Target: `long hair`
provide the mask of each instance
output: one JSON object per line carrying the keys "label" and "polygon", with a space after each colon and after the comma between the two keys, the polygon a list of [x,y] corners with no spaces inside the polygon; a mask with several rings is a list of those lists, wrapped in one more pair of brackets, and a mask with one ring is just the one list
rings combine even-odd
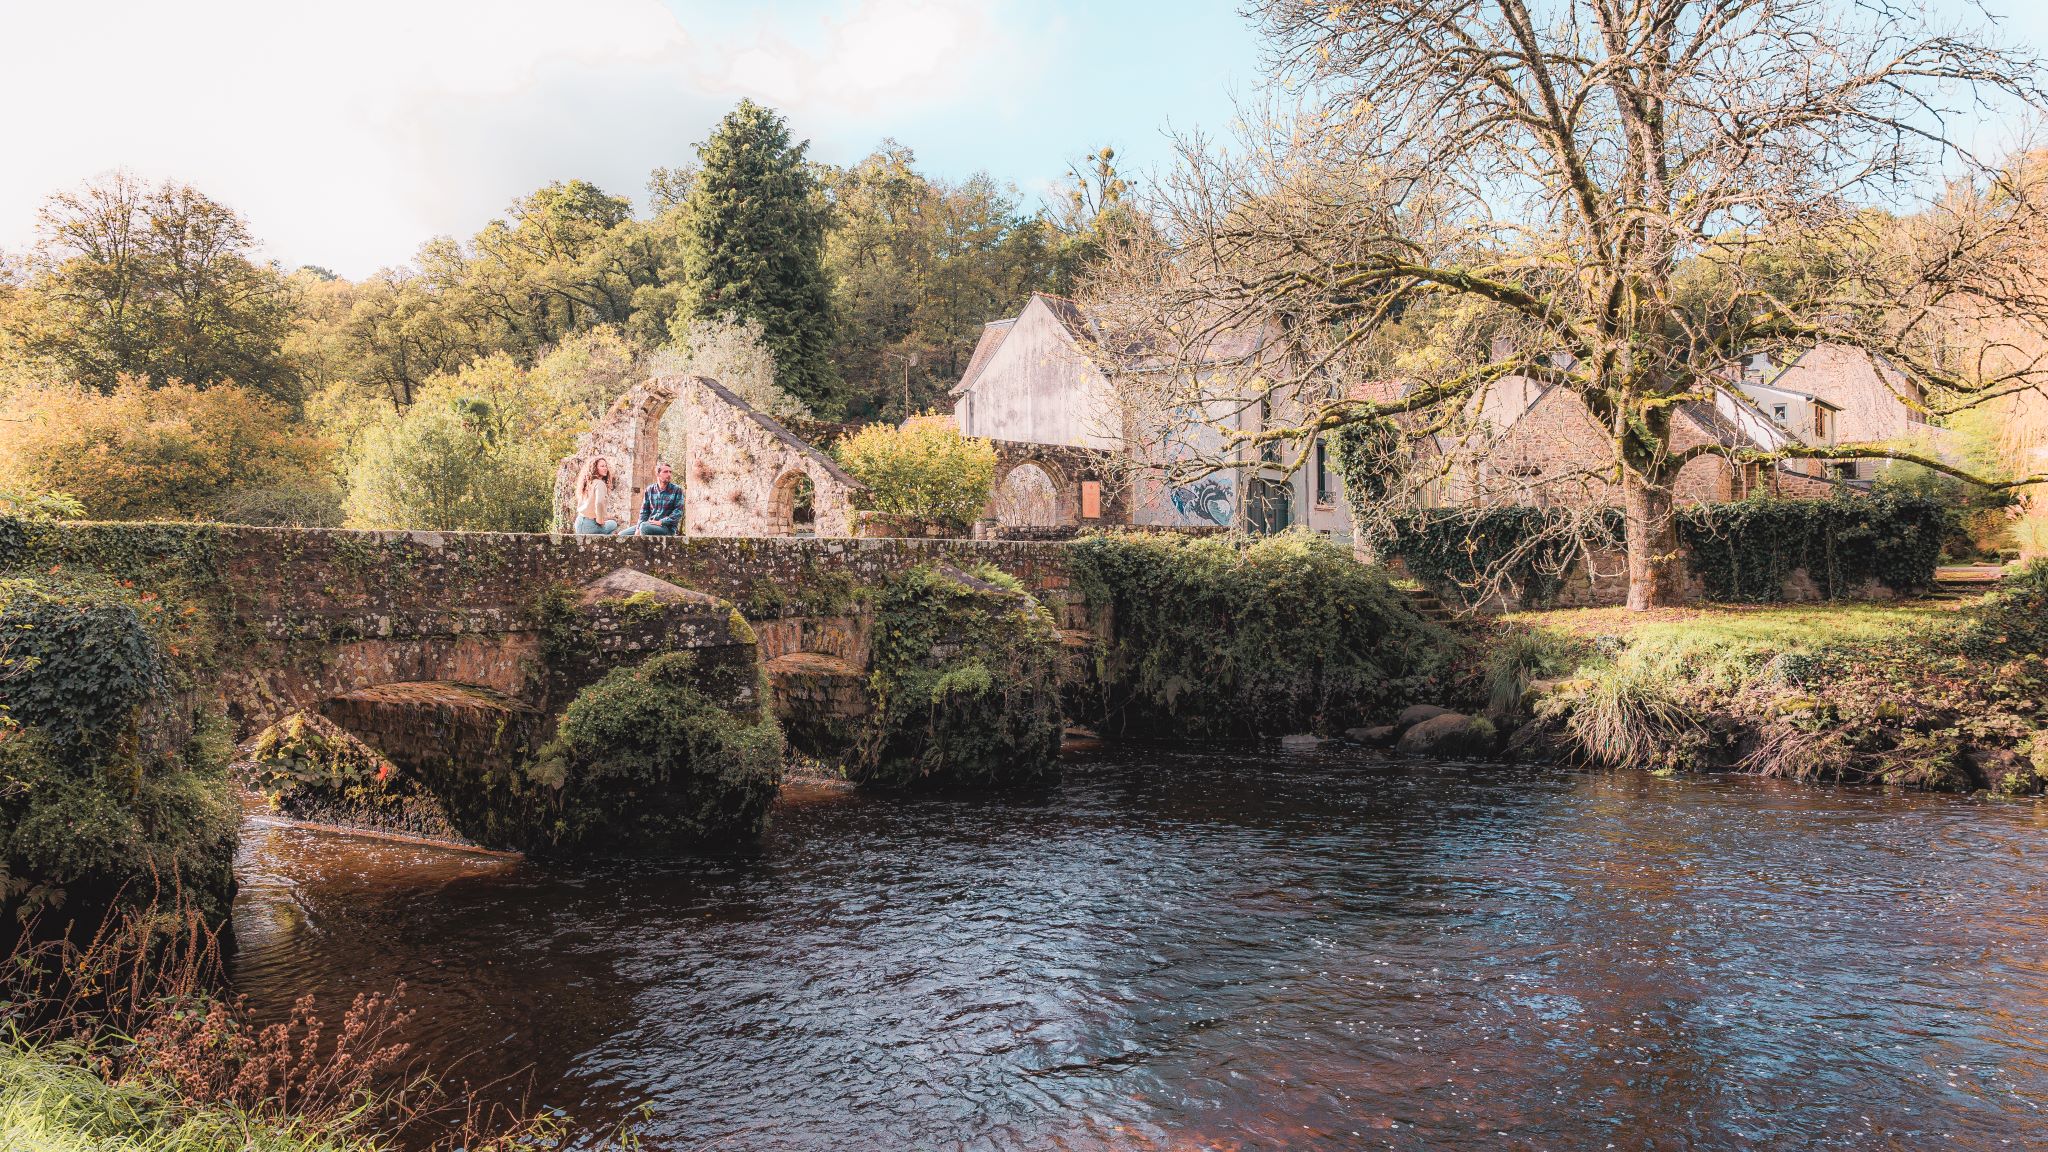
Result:
{"label": "long hair", "polygon": [[592,480],[598,478],[596,473],[599,465],[603,464],[605,468],[604,479],[609,487],[614,485],[615,481],[607,459],[601,455],[592,457],[585,466],[577,488],[579,496],[586,493]]}

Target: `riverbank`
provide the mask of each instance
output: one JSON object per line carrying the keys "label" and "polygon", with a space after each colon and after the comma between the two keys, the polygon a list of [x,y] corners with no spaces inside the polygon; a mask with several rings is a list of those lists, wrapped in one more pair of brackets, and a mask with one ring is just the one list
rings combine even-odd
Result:
{"label": "riverbank", "polygon": [[303,1125],[268,1121],[233,1108],[197,1106],[154,1084],[111,1083],[91,1069],[92,1056],[80,1048],[0,1042],[0,1148],[30,1152],[376,1152],[371,1143],[322,1134]]}
{"label": "riverbank", "polygon": [[1673,771],[1732,770],[1813,782],[1877,783],[1940,791],[1986,790],[2011,795],[2040,795],[2048,782],[2048,565],[2013,575],[1999,590],[1975,600],[1783,606],[1701,606],[1632,614],[1618,609],[1561,610],[1504,616],[1472,653],[1466,682],[1490,714],[1516,728],[1507,749],[1519,755],[1551,755],[1591,765]]}

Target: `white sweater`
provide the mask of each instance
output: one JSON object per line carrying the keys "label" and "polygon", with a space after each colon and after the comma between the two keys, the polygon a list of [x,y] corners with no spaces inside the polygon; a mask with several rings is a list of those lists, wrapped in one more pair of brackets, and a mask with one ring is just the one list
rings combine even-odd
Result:
{"label": "white sweater", "polygon": [[608,500],[608,484],[603,478],[592,479],[586,487],[576,509],[577,516],[590,519],[601,524],[607,519],[606,507]]}

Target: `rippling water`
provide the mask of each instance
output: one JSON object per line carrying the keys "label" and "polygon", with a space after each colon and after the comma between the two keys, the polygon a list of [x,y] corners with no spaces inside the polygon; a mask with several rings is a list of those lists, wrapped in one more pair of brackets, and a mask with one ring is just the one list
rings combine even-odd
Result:
{"label": "rippling water", "polygon": [[1370,758],[1144,750],[1073,761],[1060,789],[1027,799],[911,799],[828,793],[786,797],[758,851],[708,862],[547,867],[293,830],[252,828],[244,840],[236,981],[262,1012],[278,1014],[303,990],[335,998],[405,980],[418,1013],[415,1040],[480,1077],[527,1069],[537,1097],[597,1123],[652,1105],[647,1144],[656,1149],[1167,1148],[2004,1148],[2048,1144],[2048,810],[2036,805],[1777,785],[1389,763]]}

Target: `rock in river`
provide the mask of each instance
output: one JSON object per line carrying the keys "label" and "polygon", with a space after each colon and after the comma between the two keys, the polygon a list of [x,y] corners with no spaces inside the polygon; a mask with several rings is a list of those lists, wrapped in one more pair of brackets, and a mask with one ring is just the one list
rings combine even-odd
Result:
{"label": "rock in river", "polygon": [[1497,731],[1489,721],[1454,712],[1441,712],[1408,728],[1401,736],[1395,748],[1405,754],[1455,757],[1490,755],[1494,749]]}

